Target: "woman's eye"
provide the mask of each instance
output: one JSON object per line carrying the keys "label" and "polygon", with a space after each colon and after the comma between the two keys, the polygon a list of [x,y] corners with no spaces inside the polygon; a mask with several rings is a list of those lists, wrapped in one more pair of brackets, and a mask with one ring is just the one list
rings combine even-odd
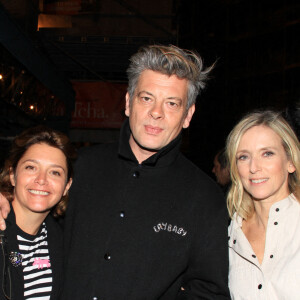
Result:
{"label": "woman's eye", "polygon": [[266,157],[269,157],[274,155],[275,154],[271,151],[267,151],[266,153],[265,151],[263,155]]}
{"label": "woman's eye", "polygon": [[24,167],[26,168],[24,169],[29,170],[34,170],[34,166],[30,165],[28,165]]}
{"label": "woman's eye", "polygon": [[240,155],[236,158],[239,160],[243,161],[247,159],[247,156],[245,155]]}
{"label": "woman's eye", "polygon": [[51,173],[56,176],[61,176],[61,173],[58,171],[52,171]]}

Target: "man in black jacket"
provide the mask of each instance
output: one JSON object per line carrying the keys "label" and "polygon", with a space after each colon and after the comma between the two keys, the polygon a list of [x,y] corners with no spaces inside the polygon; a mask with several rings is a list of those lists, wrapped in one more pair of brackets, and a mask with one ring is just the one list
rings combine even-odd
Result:
{"label": "man in black jacket", "polygon": [[65,221],[65,279],[63,299],[118,300],[229,299],[227,284],[228,263],[227,250],[227,214],[222,193],[214,182],[180,153],[181,130],[188,127],[194,113],[196,97],[204,87],[207,76],[211,68],[203,70],[201,58],[196,54],[171,46],[149,46],[143,48],[132,57],[128,72],[129,81],[125,112],[128,117],[121,130],[119,143],[101,145],[84,149],[77,160],[70,202]]}
{"label": "man in black jacket", "polygon": [[153,299],[229,299],[227,287],[227,214],[221,192],[211,179],[210,179],[179,152],[182,128],[187,128],[195,110],[195,100],[210,70],[203,70],[201,58],[192,52],[184,51],[176,47],[150,46],[142,49],[132,57],[128,71],[129,83],[126,99],[126,114],[129,118],[122,127],[119,143],[92,147],[81,153],[77,162],[70,204],[67,212],[65,232],[66,242],[66,270],[64,299],[103,299],[108,300]]}

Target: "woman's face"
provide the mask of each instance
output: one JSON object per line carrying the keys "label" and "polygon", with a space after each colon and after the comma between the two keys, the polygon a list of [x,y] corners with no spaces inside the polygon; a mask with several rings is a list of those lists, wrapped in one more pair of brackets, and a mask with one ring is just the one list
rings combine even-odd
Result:
{"label": "woman's face", "polygon": [[281,200],[285,198],[289,195],[288,180],[289,173],[293,173],[296,169],[288,159],[281,140],[280,136],[268,127],[261,125],[250,128],[246,131],[242,137],[239,144],[236,155],[238,172],[240,176],[244,189],[256,200],[262,200],[273,203]]}
{"label": "woman's face", "polygon": [[66,194],[71,185],[71,179],[67,184],[67,167],[66,158],[62,151],[56,148],[43,143],[41,144],[35,144],[29,147],[29,148],[21,158],[18,163],[15,172],[12,172],[10,176],[11,183],[14,187],[14,199],[12,203],[16,214],[19,212],[24,215],[40,213],[47,215],[50,211],[60,200],[62,196]]}

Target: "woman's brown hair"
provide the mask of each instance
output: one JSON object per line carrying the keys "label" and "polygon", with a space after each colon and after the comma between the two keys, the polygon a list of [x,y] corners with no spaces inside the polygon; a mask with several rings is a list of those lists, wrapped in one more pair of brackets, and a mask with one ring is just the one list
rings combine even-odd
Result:
{"label": "woman's brown hair", "polygon": [[[12,201],[14,197],[14,186],[12,186],[10,179],[10,174],[15,171],[19,161],[31,146],[37,144],[45,144],[58,149],[62,151],[65,156],[67,165],[67,178],[66,185],[72,177],[73,179],[73,163],[76,158],[76,152],[68,137],[65,134],[42,125],[41,125],[27,129],[24,131],[13,140],[10,152],[8,157],[5,161],[4,166],[0,174],[0,192],[6,197],[8,201]],[[68,195],[64,195],[57,205],[52,210],[53,215],[57,217],[63,215],[66,209],[68,201]]]}

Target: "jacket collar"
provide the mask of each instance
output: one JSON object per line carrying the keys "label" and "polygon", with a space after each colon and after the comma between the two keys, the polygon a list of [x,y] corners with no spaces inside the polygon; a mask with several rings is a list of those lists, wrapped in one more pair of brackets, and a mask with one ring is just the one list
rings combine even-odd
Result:
{"label": "jacket collar", "polygon": [[[58,225],[52,216],[50,214],[46,217],[45,221],[47,228],[47,237],[49,253],[51,258],[52,271],[53,281],[52,288],[51,299],[57,299],[58,295],[61,291],[61,283],[63,279],[63,262],[62,251],[63,253],[62,244],[62,234],[58,235]],[[11,209],[6,221],[7,228],[5,231],[7,237],[8,243],[8,252],[14,251],[18,251],[19,248],[17,240],[17,236],[18,228],[16,224],[16,219],[14,211],[11,204]],[[18,267],[16,268],[11,265],[11,269],[14,271],[13,276],[14,286],[18,287],[18,295],[23,295],[23,290],[24,286],[23,279],[23,267]],[[17,295],[16,299],[19,297]]]}
{"label": "jacket collar", "polygon": [[14,211],[12,206],[10,202],[10,212],[7,217],[6,224],[6,229],[5,231],[8,238],[9,243],[8,244],[9,250],[12,251],[12,250],[17,251],[18,247],[17,241],[15,238],[17,235],[17,230],[16,219]]}
{"label": "jacket collar", "polygon": [[[12,252],[19,252],[19,249],[16,236],[17,236],[17,228],[15,214],[12,206],[10,203],[10,212],[6,220],[6,228],[5,233],[7,240],[7,250],[9,254]],[[12,299],[18,299],[24,296],[24,292],[23,274],[23,270],[22,266],[14,267],[9,261],[9,266],[11,271],[12,293]]]}
{"label": "jacket collar", "polygon": [[[164,166],[168,165],[173,162],[179,153],[180,146],[182,137],[180,133],[174,140],[144,161],[143,160],[142,165],[147,166]],[[127,118],[123,124],[120,132],[119,147],[119,151],[118,149],[119,156],[126,160],[137,163],[139,163],[134,155],[129,144],[129,140],[131,135],[131,132],[129,124],[129,119]]]}

